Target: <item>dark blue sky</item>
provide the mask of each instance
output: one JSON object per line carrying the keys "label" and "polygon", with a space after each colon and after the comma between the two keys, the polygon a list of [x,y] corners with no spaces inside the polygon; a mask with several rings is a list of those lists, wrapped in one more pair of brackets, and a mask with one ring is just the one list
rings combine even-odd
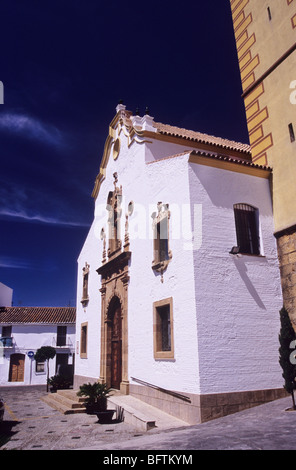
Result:
{"label": "dark blue sky", "polygon": [[13,305],[58,306],[75,305],[76,293],[76,262],[93,217],[93,202],[91,195],[95,178],[98,172],[109,124],[115,115],[115,107],[121,98],[132,112],[138,107],[142,115],[147,105],[156,121],[248,143],[238,64],[231,19],[229,0],[201,0],[130,2],[95,0],[10,0],[0,3],[0,79],[4,85],[4,104],[0,106],[0,281],[14,290]]}

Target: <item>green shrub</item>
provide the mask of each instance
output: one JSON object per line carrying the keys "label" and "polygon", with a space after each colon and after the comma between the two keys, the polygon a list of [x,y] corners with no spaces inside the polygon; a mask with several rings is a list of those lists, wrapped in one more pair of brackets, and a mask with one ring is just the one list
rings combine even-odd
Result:
{"label": "green shrub", "polygon": [[85,402],[89,409],[98,411],[102,411],[106,409],[107,405],[107,399],[110,395],[111,388],[107,387],[107,384],[103,383],[96,382],[92,384],[90,383],[86,383],[82,385],[77,393],[78,396],[84,396],[87,398]]}
{"label": "green shrub", "polygon": [[290,320],[287,310],[283,307],[280,312],[280,316],[281,326],[279,337],[280,346],[279,351],[279,362],[281,366],[283,371],[282,376],[284,379],[284,387],[289,394],[291,394],[293,403],[293,408],[296,409],[294,394],[294,390],[296,389],[296,384],[295,380],[296,374],[296,365],[293,363],[296,361],[291,361],[292,345],[296,338],[296,335]]}

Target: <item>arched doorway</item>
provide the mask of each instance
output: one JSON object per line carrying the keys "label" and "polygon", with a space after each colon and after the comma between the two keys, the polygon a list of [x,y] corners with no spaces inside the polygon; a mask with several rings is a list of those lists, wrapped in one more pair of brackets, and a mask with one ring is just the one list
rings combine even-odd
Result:
{"label": "arched doorway", "polygon": [[121,251],[107,262],[103,262],[102,266],[97,270],[98,274],[102,276],[101,281],[101,332],[100,365],[100,382],[104,383],[117,389],[124,394],[129,394],[128,363],[128,301],[129,265],[131,257],[131,252],[127,251]]}
{"label": "arched doorway", "polygon": [[108,314],[109,322],[109,343],[108,347],[110,355],[110,371],[111,387],[115,389],[120,389],[120,384],[122,380],[122,311],[120,302],[118,298],[114,297],[111,302],[109,308]]}
{"label": "arched doorway", "polygon": [[12,354],[10,357],[9,381],[10,382],[23,382],[24,380],[24,371],[25,355],[21,354]]}

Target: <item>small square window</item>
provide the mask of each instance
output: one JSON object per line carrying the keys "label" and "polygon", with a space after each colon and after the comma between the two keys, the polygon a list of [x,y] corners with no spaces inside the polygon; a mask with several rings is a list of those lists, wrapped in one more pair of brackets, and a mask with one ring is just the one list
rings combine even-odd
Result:
{"label": "small square window", "polygon": [[43,362],[36,362],[36,373],[44,373],[45,371],[45,363]]}
{"label": "small square window", "polygon": [[13,345],[12,330],[12,326],[3,326],[2,329],[2,336],[0,340],[0,346],[7,347],[12,347]]}
{"label": "small square window", "polygon": [[2,337],[11,337],[12,331],[12,326],[2,326]]}

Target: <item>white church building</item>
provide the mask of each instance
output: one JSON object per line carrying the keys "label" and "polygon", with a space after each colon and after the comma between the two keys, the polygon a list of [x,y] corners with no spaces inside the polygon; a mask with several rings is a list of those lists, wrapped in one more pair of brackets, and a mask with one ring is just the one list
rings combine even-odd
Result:
{"label": "white church building", "polygon": [[252,163],[248,145],[155,122],[148,112],[142,117],[127,110],[123,104],[119,104],[110,126],[92,196],[95,201],[93,221],[78,260],[78,278],[76,320],[76,350],[74,388],[86,382],[102,381],[123,394],[130,394],[192,424],[198,423],[283,396],[283,383],[278,358],[279,311],[282,307],[281,286],[275,239],[273,235],[273,218],[270,188],[271,169]]}

